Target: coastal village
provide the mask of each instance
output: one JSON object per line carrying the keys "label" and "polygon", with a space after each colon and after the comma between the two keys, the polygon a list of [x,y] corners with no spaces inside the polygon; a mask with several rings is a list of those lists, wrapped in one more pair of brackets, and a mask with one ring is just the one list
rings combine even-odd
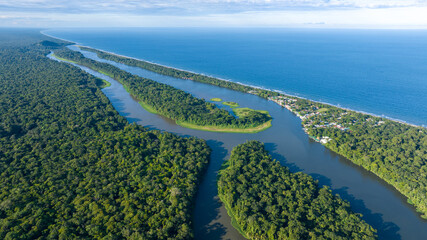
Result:
{"label": "coastal village", "polygon": [[351,132],[351,127],[356,124],[365,124],[373,127],[383,125],[385,122],[378,117],[360,118],[361,114],[356,112],[320,103],[310,101],[303,99],[282,95],[269,97],[268,99],[289,110],[301,119],[304,131],[314,140],[323,144],[326,144],[333,139],[328,136],[313,136],[310,130],[321,128],[333,128],[338,130]]}

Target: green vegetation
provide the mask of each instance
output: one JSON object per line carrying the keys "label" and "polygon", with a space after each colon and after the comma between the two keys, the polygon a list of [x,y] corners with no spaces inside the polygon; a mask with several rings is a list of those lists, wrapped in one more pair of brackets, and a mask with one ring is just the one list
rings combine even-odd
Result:
{"label": "green vegetation", "polygon": [[[57,59],[65,62],[69,62],[72,63],[77,64],[77,62],[73,61],[63,58],[60,57],[54,54],[52,54],[53,57]],[[103,79],[101,79],[102,81],[102,85],[101,83],[100,88],[106,88],[111,86],[111,83]],[[106,75],[108,74],[102,73]]]}
{"label": "green vegetation", "polygon": [[[210,151],[205,141],[194,138],[181,138],[169,133],[148,130],[140,126],[128,124],[125,118],[118,114],[100,89],[102,81],[71,65],[49,60],[46,56],[52,48],[52,44],[40,44],[44,37],[36,38],[30,30],[28,39],[25,31],[20,31],[18,36],[9,36],[16,41],[16,46],[0,37],[0,227],[0,239],[192,239],[191,220],[192,207],[199,180],[208,162]],[[23,39],[24,44],[16,39]],[[8,43],[3,47],[2,42]]]}
{"label": "green vegetation", "polygon": [[321,113],[329,111],[329,109],[327,108],[322,108],[317,111],[320,113]]}
{"label": "green vegetation", "polygon": [[210,101],[218,102],[222,102],[222,99],[220,98],[213,98],[209,100],[212,100]]}
{"label": "green vegetation", "polygon": [[232,102],[227,101],[223,102],[223,104],[231,107],[232,108],[240,107],[239,106],[239,104],[235,102]]}
{"label": "green vegetation", "polygon": [[73,61],[68,59],[62,58],[53,53],[52,56],[57,59],[65,62],[71,62],[69,63],[79,64],[75,61]]}
{"label": "green vegetation", "polygon": [[184,127],[197,130],[206,131],[216,132],[237,133],[256,133],[261,132],[271,127],[272,126],[271,121],[273,120],[269,120],[269,121],[255,127],[242,129],[236,128],[228,128],[230,127],[223,128],[216,126],[202,126],[189,123],[185,122],[176,121],[177,124],[183,127]]}
{"label": "green vegetation", "polygon": [[[81,48],[97,53],[99,57],[122,63],[147,69],[165,75],[202,82],[243,92],[254,94],[264,98],[272,100],[289,109],[303,120],[303,125],[309,135],[321,138],[326,136],[332,139],[326,146],[332,150],[344,156],[354,163],[359,165],[372,172],[390,184],[408,198],[408,202],[416,207],[423,217],[427,219],[427,130],[421,127],[411,126],[393,121],[339,108],[329,105],[289,96],[271,91],[259,89],[227,81],[162,66],[142,61],[119,56],[88,48]],[[339,129],[337,125],[350,129],[345,131]],[[331,123],[338,123],[332,126]]]}
{"label": "green vegetation", "polygon": [[83,50],[92,52],[97,53],[98,57],[132,66],[138,67],[164,75],[184,79],[205,83],[221,87],[232,89],[237,91],[246,92],[250,92],[261,97],[266,98],[273,95],[276,96],[280,94],[278,93],[261,89],[251,87],[229,81],[222,80],[212,77],[207,76],[200,74],[190,72],[176,69],[152,63],[146,61],[138,60],[113,54],[98,50],[86,47],[78,46]]}
{"label": "green vegetation", "polygon": [[145,103],[141,101],[139,101],[139,104],[147,111],[154,114],[159,114],[158,112],[149,105],[148,105]]}
{"label": "green vegetation", "polygon": [[103,79],[102,78],[103,84],[99,87],[104,88],[106,88],[111,86],[111,83]]}
{"label": "green vegetation", "polygon": [[352,212],[348,202],[342,200],[338,195],[334,196],[327,187],[319,188],[317,183],[309,175],[302,173],[292,173],[285,167],[281,166],[279,162],[272,160],[262,143],[255,141],[250,141],[234,148],[230,158],[220,172],[218,183],[219,197],[224,203],[234,222],[234,226],[250,239],[376,239],[376,231],[364,221],[360,219],[360,215]]}
{"label": "green vegetation", "polygon": [[47,40],[42,40],[44,41],[39,42],[39,45],[47,48],[57,48],[65,45],[65,43],[61,43]]}
{"label": "green vegetation", "polygon": [[[377,117],[302,99],[298,99],[287,103],[291,110],[303,119],[302,123],[308,134],[319,139],[326,138],[331,138],[325,145],[332,150],[346,157],[356,164],[372,172],[393,186],[408,198],[408,203],[413,204],[421,214],[423,218],[427,218],[427,132],[425,128],[412,126]],[[328,108],[328,112],[322,112],[323,108]]]}
{"label": "green vegetation", "polygon": [[234,108],[233,111],[236,115],[237,116],[240,118],[246,117],[248,115],[252,114],[253,110],[254,111],[270,116],[268,111],[260,110],[255,110],[248,108]]}
{"label": "green vegetation", "polygon": [[254,111],[242,118],[235,118],[226,110],[217,108],[214,104],[201,99],[196,98],[190,94],[162,83],[140,77],[129,73],[109,64],[95,61],[84,57],[81,53],[72,51],[68,49],[55,50],[55,56],[72,61],[108,75],[122,83],[130,93],[142,101],[145,108],[170,118],[174,120],[182,126],[196,129],[212,131],[249,133],[264,130],[272,118],[269,115],[259,112]]}

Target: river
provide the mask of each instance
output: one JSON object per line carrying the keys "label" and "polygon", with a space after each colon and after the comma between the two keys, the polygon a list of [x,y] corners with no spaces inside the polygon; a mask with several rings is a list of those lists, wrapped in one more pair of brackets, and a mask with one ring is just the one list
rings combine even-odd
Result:
{"label": "river", "polygon": [[[102,62],[107,62],[131,73],[176,87],[192,94],[196,97],[205,99],[218,98],[239,103],[241,107],[248,107],[260,110],[267,110],[273,118],[272,127],[262,132],[254,134],[220,133],[202,131],[184,128],[178,125],[172,120],[146,111],[138,103],[124,88],[120,83],[109,77],[81,66],[78,67],[91,74],[111,82],[111,86],[103,89],[104,94],[108,97],[117,111],[131,122],[153,129],[171,132],[183,136],[193,136],[204,139],[212,149],[212,156],[206,172],[197,194],[193,216],[193,226],[196,239],[208,240],[213,239],[244,239],[231,225],[231,221],[217,195],[216,181],[217,173],[223,163],[229,156],[231,149],[235,146],[248,140],[258,140],[264,142],[267,150],[283,165],[289,167],[293,172],[301,171],[310,175],[319,181],[319,185],[327,185],[344,199],[350,202],[353,211],[363,214],[363,219],[378,230],[379,239],[391,240],[396,239],[425,239],[427,235],[427,221],[421,218],[414,208],[406,202],[406,198],[389,185],[375,175],[352,163],[347,159],[336,154],[308,137],[301,128],[301,121],[295,115],[271,101],[266,100],[254,95],[239,92],[206,84],[164,76],[142,69],[100,59],[94,53],[81,51],[86,57]],[[71,46],[72,50],[79,50],[76,46]]]}

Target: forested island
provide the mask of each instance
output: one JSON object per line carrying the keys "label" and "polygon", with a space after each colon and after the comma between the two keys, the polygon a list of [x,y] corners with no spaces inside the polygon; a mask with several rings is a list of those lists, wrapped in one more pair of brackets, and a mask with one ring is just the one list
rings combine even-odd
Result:
{"label": "forested island", "polygon": [[[227,114],[233,117],[232,123],[251,124],[247,116],[254,121],[256,114],[271,120],[268,112],[242,108],[232,108],[238,118],[215,109],[215,105],[170,86],[135,76],[112,66],[88,59],[64,47],[70,43],[43,36],[34,30],[1,30],[0,39],[0,239],[193,239],[191,214],[198,185],[210,158],[210,150],[205,141],[194,137],[184,138],[170,133],[151,130],[127,122],[125,118],[119,115],[101,91],[108,83],[70,65],[50,60],[45,56],[53,51],[66,60],[84,65],[129,84],[136,92],[146,96],[141,104],[153,111],[167,109],[166,113],[183,118],[200,116],[200,121],[214,113],[227,119]],[[285,238],[310,239],[376,239],[376,231],[351,211],[348,203],[332,193],[329,189],[320,187],[311,177],[303,173],[292,173],[269,156],[262,143],[251,141],[235,148],[220,175],[218,182],[219,194],[233,219],[234,225],[247,237],[252,239]],[[425,129],[302,99],[240,85],[243,91],[269,99],[289,109],[302,119],[302,123],[309,136],[380,176],[408,196],[410,202],[422,212],[426,212],[426,154],[427,140]],[[187,110],[184,103],[198,110],[196,116]],[[232,82],[229,88],[238,87]]]}
{"label": "forested island", "polygon": [[249,141],[234,148],[229,160],[224,164],[224,168],[219,172],[218,187],[219,197],[225,205],[235,227],[248,239],[376,239],[376,231],[364,221],[360,219],[360,215],[353,213],[348,202],[343,201],[338,195],[334,196],[327,187],[320,188],[315,180],[308,175],[301,172],[293,173],[272,158],[264,148],[263,144],[257,141]]}
{"label": "forested island", "polygon": [[191,213],[198,184],[210,158],[210,150],[205,141],[191,137],[183,138],[166,132],[150,131],[140,126],[128,123],[126,119],[118,114],[100,88],[104,83],[100,80],[71,65],[51,60],[46,57],[50,51],[69,44],[44,37],[35,30],[2,30],[0,34],[0,227],[0,239],[192,239]]}
{"label": "forested island", "polygon": [[231,115],[228,111],[216,107],[215,104],[208,102],[203,99],[199,99],[186,92],[165,84],[131,74],[112,65],[95,61],[84,57],[81,53],[70,50],[67,48],[63,48],[54,52],[56,57],[85,66],[111,77],[122,83],[129,92],[141,101],[141,105],[150,112],[160,114],[176,121],[176,123],[182,126],[195,129],[222,132],[254,133],[265,130],[271,126],[271,118],[269,114],[262,111],[251,111],[242,117],[237,118]]}
{"label": "forested island", "polygon": [[169,76],[206,83],[256,95],[273,101],[286,108],[302,119],[302,124],[307,133],[315,140],[320,142],[332,150],[344,156],[354,163],[363,167],[367,170],[372,172],[390,184],[405,196],[410,204],[414,205],[423,218],[427,218],[427,132],[425,128],[398,122],[329,105],[287,95],[277,92],[252,87],[199,74],[172,68],[144,61],[118,55],[86,47],[79,47],[84,50],[95,52],[99,57],[132,66],[140,67],[154,72]]}

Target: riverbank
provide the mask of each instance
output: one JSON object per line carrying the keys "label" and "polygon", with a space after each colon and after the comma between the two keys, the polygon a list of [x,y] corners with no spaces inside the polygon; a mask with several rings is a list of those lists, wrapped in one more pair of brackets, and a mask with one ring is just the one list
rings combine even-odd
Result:
{"label": "riverbank", "polygon": [[[96,53],[106,53],[116,57],[128,59],[136,61],[142,62],[146,64],[174,71],[181,73],[177,75],[171,75],[161,71],[156,71],[156,69],[150,69],[142,66],[138,66],[148,70],[153,71],[157,73],[189,80],[197,81],[228,88],[239,91],[246,92],[260,96],[266,99],[268,94],[272,94],[276,96],[280,95],[300,99],[307,100],[315,103],[322,104],[346,110],[369,115],[382,118],[415,127],[420,127],[427,128],[427,126],[410,123],[406,121],[382,115],[380,115],[360,110],[358,110],[322,101],[319,101],[278,90],[274,90],[267,88],[262,87],[238,82],[234,82],[230,80],[216,77],[212,76],[172,67],[156,63],[146,60],[138,58],[130,57],[124,55],[118,54],[112,52],[101,50],[96,49],[88,46],[78,45],[77,46],[84,50],[91,51],[91,50]],[[214,82],[201,81],[196,78],[185,76],[180,76],[180,74],[188,75],[188,74],[200,77],[209,79],[214,81]],[[229,87],[229,85],[234,86],[241,86],[239,87]],[[125,64],[130,64],[122,62]],[[219,83],[215,81],[218,80]]]}
{"label": "riverbank", "polygon": [[52,52],[52,57],[53,57],[57,59],[62,61],[71,63],[75,64],[79,64],[76,62],[68,59],[62,58],[56,55]]}
{"label": "riverbank", "polygon": [[[261,83],[256,84],[247,82],[243,83],[237,81],[238,84],[246,85],[252,87],[273,91],[290,96],[293,96],[304,99],[309,99],[316,102],[333,106],[345,109],[359,112],[364,114],[368,114],[374,116],[386,118],[394,121],[398,121],[405,124],[410,124],[416,126],[422,126],[426,127],[426,124],[421,122],[413,121],[404,117],[399,117],[399,115],[389,113],[391,114],[384,113],[383,109],[374,110],[368,107],[363,107],[363,105],[354,105],[344,102],[346,101],[333,100],[325,98],[320,96],[316,96],[304,94],[300,91],[290,88],[285,87],[281,88],[275,87]],[[95,48],[100,45],[97,45],[92,41],[87,42],[79,39],[80,38],[73,38],[69,35],[65,35],[57,34],[56,31],[53,32],[45,31],[43,33],[53,38],[53,34],[63,38],[75,39],[74,41],[83,46],[92,46]],[[133,54],[134,57],[130,57],[136,60],[140,60],[169,68],[166,64],[159,64],[152,60],[148,60],[150,55]],[[129,53],[125,51],[125,52],[119,51],[123,54],[114,53],[115,48],[108,48],[111,51],[105,51],[115,55],[120,56],[126,57],[126,53],[129,55]],[[184,70],[189,68],[180,67],[175,69],[188,72],[193,72],[190,70]],[[217,74],[217,72],[210,72],[207,74],[200,74],[208,77],[213,75],[211,73]],[[230,81],[230,78],[221,78],[215,77],[224,81]],[[231,78],[234,79],[246,79],[244,78]],[[107,47],[102,47],[102,49],[106,49]],[[339,86],[336,87],[339,89]],[[418,112],[422,109],[418,110]]]}
{"label": "riverbank", "polygon": [[[346,157],[354,163],[363,167],[367,170],[372,172],[390,184],[408,198],[408,202],[415,205],[425,219],[427,216],[427,197],[422,186],[427,185],[427,179],[419,180],[419,176],[425,176],[424,170],[415,166],[425,164],[425,159],[417,157],[417,152],[425,148],[423,141],[426,134],[425,128],[353,111],[284,94],[277,92],[256,88],[180,70],[107,53],[99,50],[81,47],[85,50],[95,52],[101,58],[131,66],[144,68],[150,71],[165,75],[209,84],[255,95],[271,100],[288,109],[302,120],[303,127],[308,134],[320,139],[324,138],[328,148]],[[402,152],[402,146],[395,146],[399,143],[409,142],[404,148],[406,151]],[[381,159],[392,159],[386,162]],[[401,179],[401,175],[408,176]]]}
{"label": "riverbank", "polygon": [[[136,239],[191,239],[192,209],[200,181],[209,163],[211,151],[205,140],[179,136],[170,133],[151,130],[129,122],[121,115],[104,93],[111,89],[100,89],[101,80],[86,73],[75,64],[66,64],[47,54],[56,48],[55,44],[49,45],[37,44],[45,38],[39,35],[35,29],[2,29],[0,33],[0,113],[2,125],[0,129],[1,203],[0,239],[62,239],[89,239],[102,238],[123,239],[132,237]],[[16,181],[16,175],[21,179]]]}
{"label": "riverbank", "polygon": [[[269,130],[255,134],[218,133],[184,128],[167,119],[143,110],[141,106],[135,99],[131,97],[121,84],[98,73],[85,68],[85,70],[101,78],[105,78],[113,83],[112,87],[104,91],[117,110],[131,122],[153,129],[177,133],[182,136],[193,136],[207,140],[213,151],[210,166],[198,192],[194,216],[195,239],[205,239],[209,240],[224,239],[242,239],[241,235],[232,227],[226,209],[220,204],[217,196],[216,183],[217,171],[233,147],[250,139],[265,142],[268,149],[281,164],[290,167],[292,172],[302,171],[311,175],[322,185],[330,186],[334,194],[338,194],[351,203],[353,211],[363,214],[364,219],[378,229],[380,239],[394,240],[403,239],[418,239],[426,234],[425,222],[419,216],[413,207],[406,203],[405,198],[394,189],[374,175],[352,164],[348,160],[309,140],[301,129],[301,120],[285,109],[277,107],[275,103],[257,97],[251,94],[246,94],[210,85],[166,77],[136,68],[130,68],[121,64],[111,63],[120,68],[142,77],[147,77],[183,90],[187,90],[196,97],[209,99],[217,97],[231,101],[241,103],[254,109],[267,109],[278,124],[274,124]],[[93,54],[84,52],[85,56],[94,60],[101,61]]]}
{"label": "riverbank", "polygon": [[[57,59],[62,61],[71,63],[75,64],[79,64],[77,62],[63,58],[60,57],[55,55],[56,54],[52,53],[52,57],[53,57]],[[103,79],[101,79],[103,83],[100,87],[102,88],[106,88],[111,86],[111,83]],[[111,76],[110,76],[106,73],[99,72],[106,75],[110,77],[113,77]]]}
{"label": "riverbank", "polygon": [[217,126],[203,126],[190,123],[186,122],[176,121],[177,124],[183,127],[192,129],[196,130],[207,131],[215,132],[230,133],[256,133],[261,132],[271,127],[272,126],[271,121],[272,123],[272,119],[267,122],[263,123],[263,124],[256,127],[240,129],[238,128],[224,128]]}
{"label": "riverbank", "polygon": [[[189,128],[206,131],[234,133],[255,133],[263,131],[271,127],[271,116],[265,111],[248,110],[252,114],[241,114],[237,119],[231,116],[229,112],[217,108],[212,104],[208,106],[204,100],[197,99],[192,96],[170,86],[158,83],[149,79],[131,79],[136,77],[124,71],[107,64],[94,61],[77,55],[70,50],[60,52],[61,56],[58,56],[58,52],[52,56],[57,58],[61,58],[61,60],[88,67],[93,70],[117,80],[121,82],[130,93],[140,100],[140,104],[149,112],[158,114],[173,119],[178,125]],[[201,118],[205,124],[198,124],[194,122],[182,120],[186,118],[195,119]],[[217,117],[211,125],[206,117],[211,117],[212,114]],[[140,84],[144,84],[151,89],[135,87]],[[183,103],[179,104],[170,97],[180,99]],[[182,111],[178,111],[170,107],[175,105]],[[167,101],[166,110],[158,107],[164,105]],[[163,89],[166,93],[160,93],[158,89]],[[133,85],[132,92],[128,87]],[[142,88],[146,94],[141,94]],[[151,102],[155,105],[150,105],[147,101]],[[184,108],[188,109],[181,114]],[[151,94],[151,97],[145,96],[147,94]],[[222,122],[222,118],[227,119]],[[153,97],[156,99],[153,103]],[[199,116],[199,112],[203,114]],[[153,92],[158,93],[153,95]],[[163,95],[167,96],[166,99]],[[218,125],[215,124],[219,121]]]}
{"label": "riverbank", "polygon": [[338,196],[334,196],[330,190],[318,185],[316,181],[308,175],[303,173],[291,173],[288,168],[277,163],[265,149],[264,144],[258,141],[249,141],[234,147],[230,157],[219,172],[218,187],[218,194],[235,220],[239,230],[243,232],[252,239],[274,239],[288,239],[333,238],[338,236],[344,239],[377,239],[376,235],[377,231],[361,219],[359,215],[352,212],[348,203],[344,201]]}
{"label": "riverbank", "polygon": [[[413,127],[427,128],[426,126],[418,125],[401,120],[385,116],[354,109],[343,107],[326,102],[318,101],[287,93],[277,90],[273,90],[257,86],[246,84],[239,82],[234,82],[230,80],[215,77],[186,70],[181,69],[168,66],[152,62],[146,60],[127,56],[103,50],[96,49],[88,46],[76,45],[78,47],[83,50],[95,52],[99,55],[101,53],[106,53],[118,57],[137,61],[141,62],[155,66],[180,72],[189,74],[193,74],[199,76],[217,80],[221,82],[229,83],[235,86],[240,86],[249,89],[244,91],[231,87],[223,86],[210,82],[209,84],[227,88],[252,94],[257,95],[264,98],[270,98],[263,93],[271,94],[275,96],[281,96],[290,98],[310,101],[310,102],[340,109],[353,112],[371,116],[384,119]],[[199,80],[185,77],[178,77],[184,79],[188,80],[197,81]],[[296,114],[300,118],[302,117],[296,112],[291,109],[287,109]],[[160,74],[171,76],[162,72],[154,71]],[[283,107],[285,106],[279,103],[277,103]],[[129,66],[138,66],[133,64]],[[146,69],[152,71],[152,69]],[[203,80],[198,82],[204,82]]]}

